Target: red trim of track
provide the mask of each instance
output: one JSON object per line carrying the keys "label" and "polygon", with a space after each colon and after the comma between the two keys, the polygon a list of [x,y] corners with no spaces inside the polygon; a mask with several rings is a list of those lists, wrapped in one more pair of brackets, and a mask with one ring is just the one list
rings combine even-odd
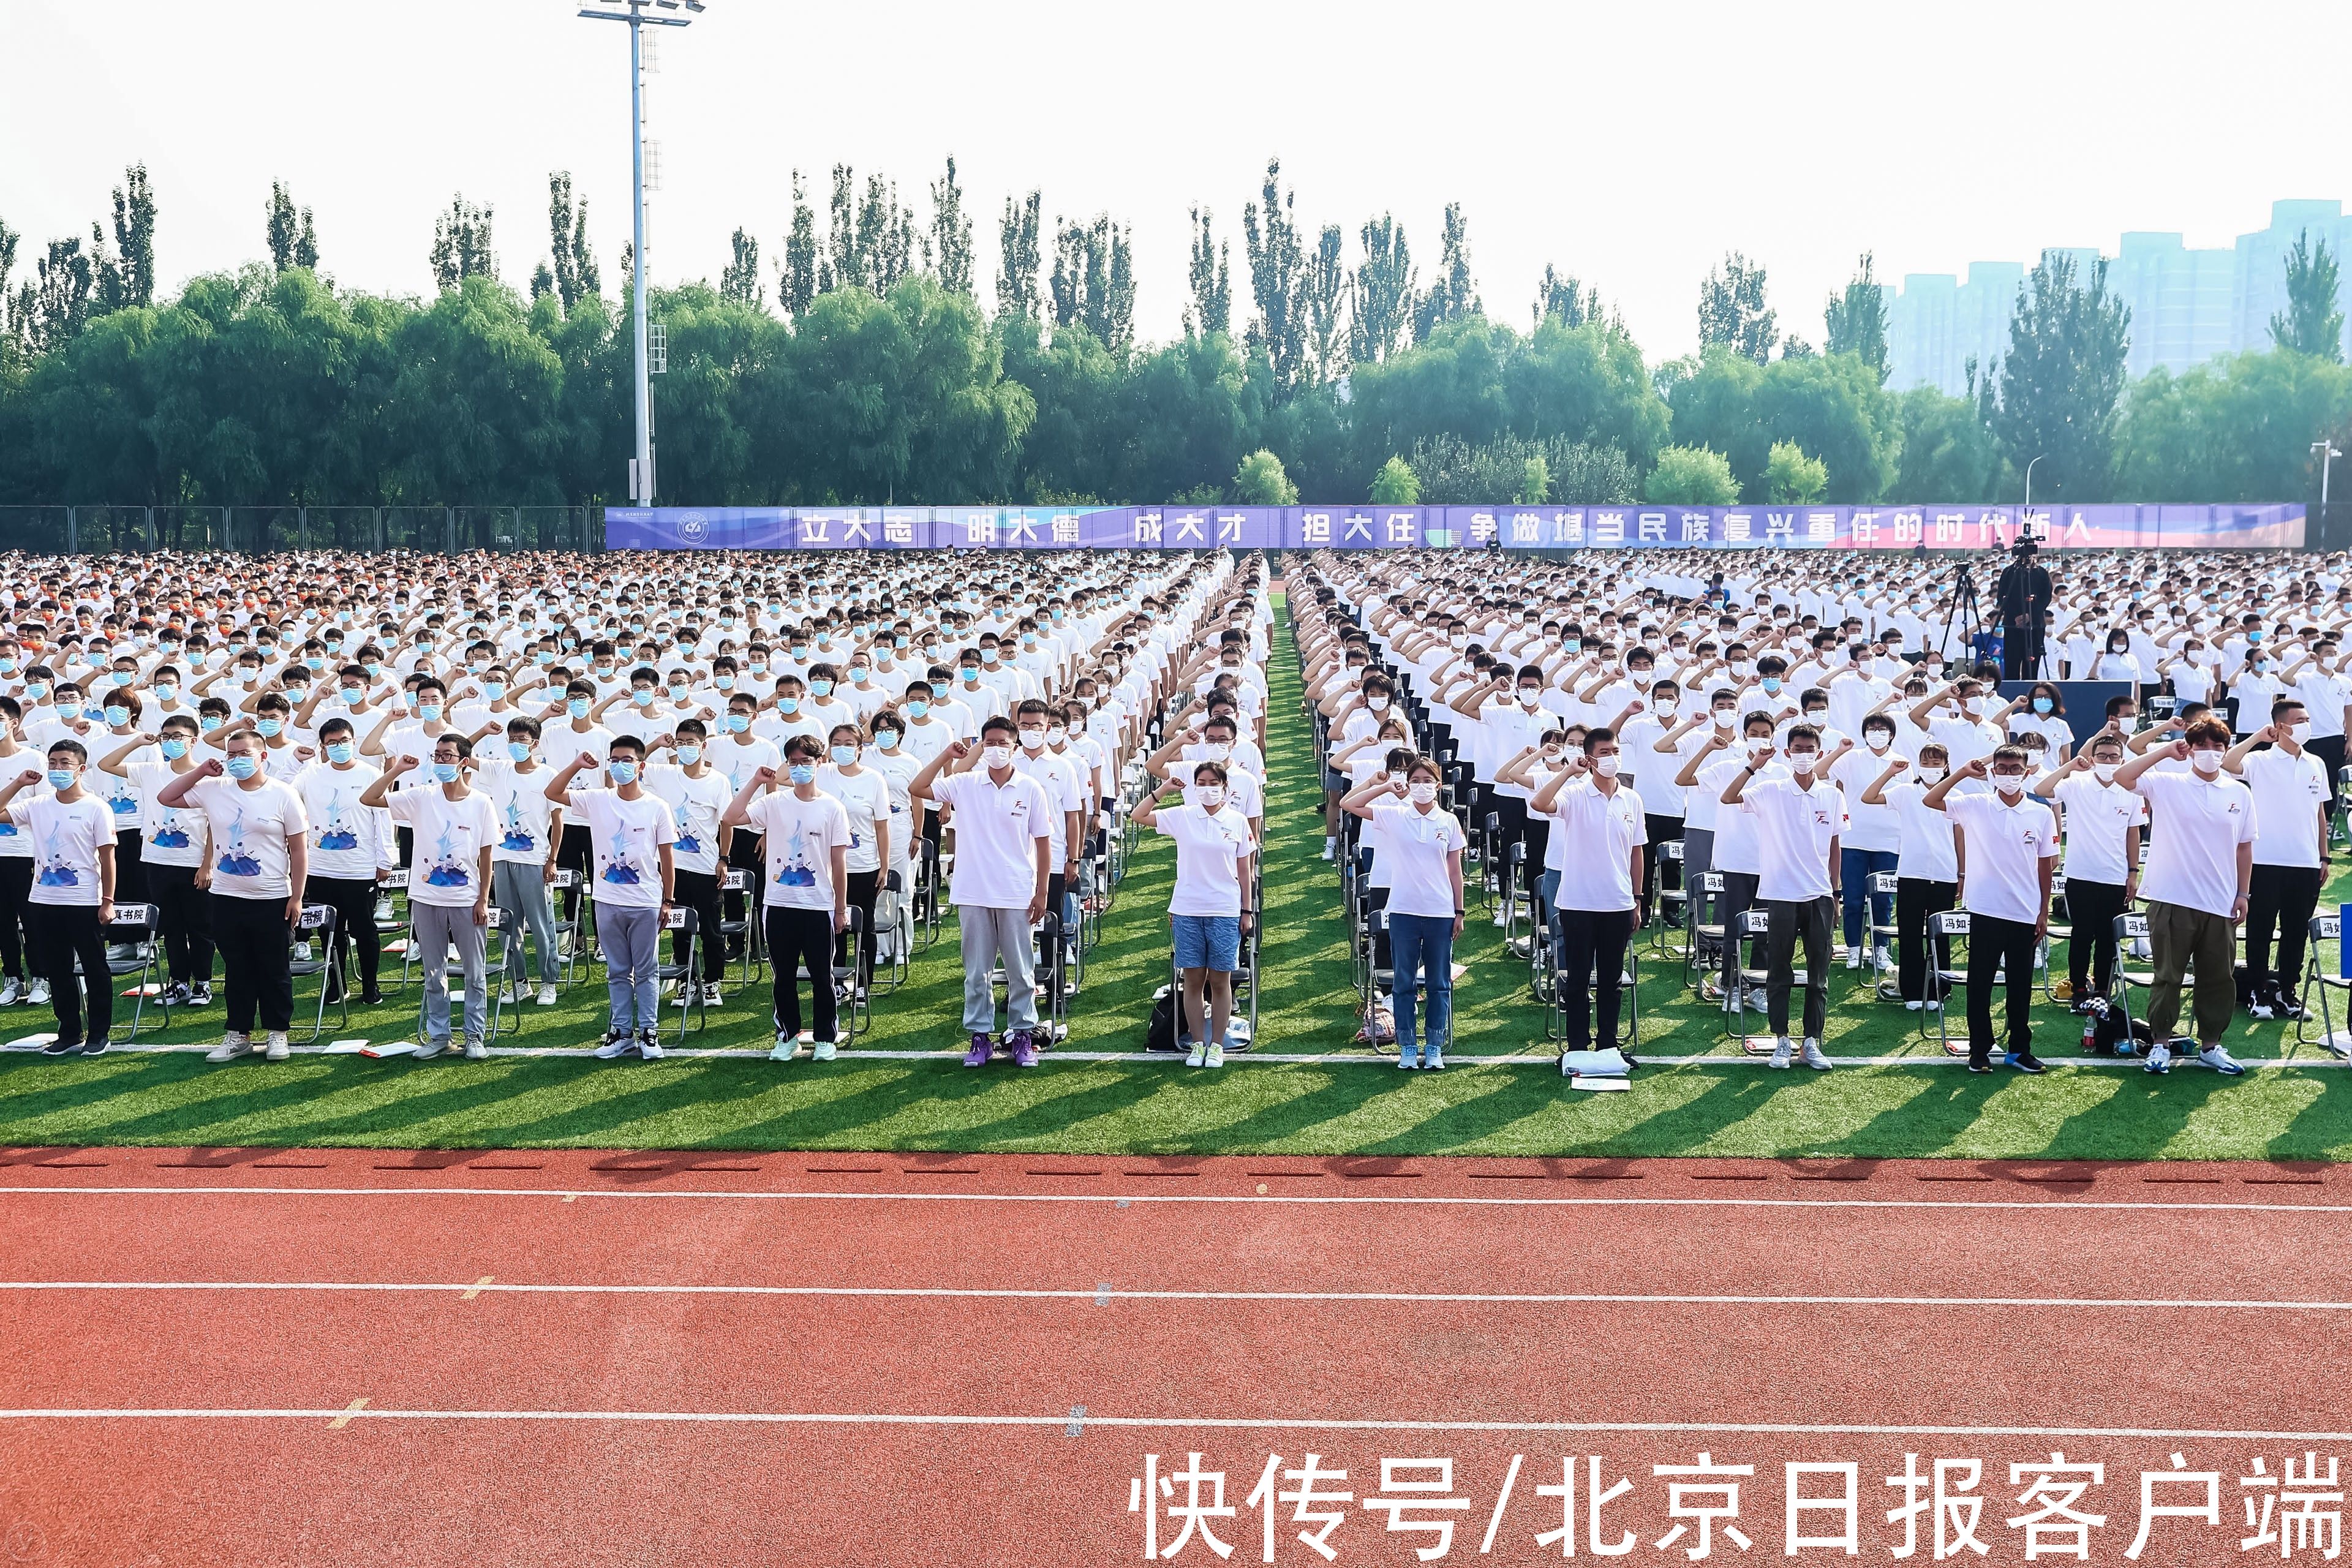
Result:
{"label": "red trim of track", "polygon": [[[1780,1555],[1782,1460],[1859,1461],[1865,1555],[1884,1550],[1882,1487],[1907,1452],[1985,1458],[1990,1478],[2056,1448],[2108,1464],[2100,1561],[2119,1557],[2137,1513],[2136,1471],[2180,1449],[2209,1468],[2289,1445],[2180,1435],[2216,1430],[2322,1434],[2345,1428],[2344,1313],[2242,1308],[1253,1300],[1136,1300],[1133,1290],[2002,1297],[2352,1302],[2352,1183],[2340,1171],[2259,1166],[2107,1166],[927,1156],[20,1150],[0,1155],[0,1281],[60,1286],[244,1282],[738,1286],[1077,1291],[1012,1298],[80,1289],[0,1289],[0,1409],[215,1414],[1,1418],[0,1530],[62,1562],[1080,1563],[1139,1557],[1141,1524],[1125,1507],[1143,1455],[1204,1452],[1238,1508],[1268,1454],[1321,1453],[1374,1490],[1381,1457],[1452,1456],[1467,1510],[1453,1554],[1475,1552],[1511,1454],[1526,1463],[1491,1561],[1533,1561],[1562,1455],[1596,1453],[1638,1485],[1620,1511],[1645,1537],[1636,1564],[1686,1561],[1648,1547],[1670,1524],[1652,1462],[1757,1464],[1743,1517],[1760,1554]],[[1557,1433],[1103,1426],[1106,1417],[1235,1421],[1687,1424],[1706,1430]],[[1404,1562],[1413,1543],[1360,1510],[1336,1538],[1345,1562]],[[781,1415],[1019,1418],[998,1426],[621,1419]],[[2000,1434],[1736,1432],[1754,1425],[2002,1428]],[[2220,1542],[2184,1532],[2139,1562],[2186,1562]],[[1222,1536],[1256,1562],[1255,1517],[1245,1507]],[[2027,1436],[2021,1427],[2128,1429],[2150,1436]],[[1276,1560],[1319,1563],[1284,1527]],[[2017,1488],[1995,1485],[1986,1516],[2011,1511]]]}

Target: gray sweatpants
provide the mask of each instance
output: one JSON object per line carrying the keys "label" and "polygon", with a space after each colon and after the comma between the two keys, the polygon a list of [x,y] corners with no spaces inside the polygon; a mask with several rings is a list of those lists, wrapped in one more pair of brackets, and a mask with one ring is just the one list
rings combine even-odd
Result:
{"label": "gray sweatpants", "polygon": [[595,936],[606,963],[613,1028],[622,1030],[653,1029],[658,1026],[658,961],[659,913],[656,908],[598,903],[594,909]]}
{"label": "gray sweatpants", "polygon": [[460,959],[466,994],[465,1023],[467,1040],[481,1040],[484,1036],[490,1005],[486,984],[486,928],[475,923],[472,905],[446,906],[412,901],[410,912],[423,979],[425,1032],[429,1040],[446,1043],[451,1036],[451,1015],[447,984],[446,952],[453,947]]}
{"label": "gray sweatpants", "polygon": [[537,953],[540,981],[547,984],[555,984],[559,971],[552,906],[541,862],[493,861],[493,901],[496,907],[515,916],[516,941],[527,926]]}
{"label": "gray sweatpants", "polygon": [[1007,976],[1010,1026],[1014,1031],[1033,1030],[1037,1024],[1032,936],[1026,909],[959,905],[957,911],[964,971],[964,1025],[967,1034],[992,1034],[996,1022],[991,973],[1001,957]]}

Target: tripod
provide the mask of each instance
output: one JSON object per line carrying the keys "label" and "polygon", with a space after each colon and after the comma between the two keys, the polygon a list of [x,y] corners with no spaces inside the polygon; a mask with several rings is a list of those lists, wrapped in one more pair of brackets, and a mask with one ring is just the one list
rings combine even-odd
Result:
{"label": "tripod", "polygon": [[1980,605],[1971,570],[1965,561],[1958,565],[1953,597],[1948,606],[1939,647],[1948,662],[1952,656],[1949,647],[1950,637],[1957,625],[1961,630],[1965,649],[1972,663],[1977,639],[1981,631]]}

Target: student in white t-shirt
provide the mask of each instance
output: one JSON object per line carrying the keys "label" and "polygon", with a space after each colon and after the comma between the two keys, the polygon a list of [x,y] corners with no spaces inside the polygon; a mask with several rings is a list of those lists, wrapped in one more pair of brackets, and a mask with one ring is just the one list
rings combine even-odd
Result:
{"label": "student in white t-shirt", "polygon": [[[2032,1050],[2031,1012],[2035,951],[2047,933],[2053,874],[2059,851],[2057,819],[2050,807],[2028,795],[2029,762],[2022,747],[2005,743],[1986,759],[1973,759],[1927,792],[1922,805],[1948,815],[1958,831],[1970,922],[1967,977],[1969,1071],[1990,1073],[1993,1037],[1991,1002],[1996,973],[2004,973],[2008,994],[2005,1064],[2032,1076],[2046,1070]],[[1955,793],[1965,779],[1989,780],[1990,793]]]}
{"label": "student in white t-shirt", "polygon": [[[1630,1062],[1635,1042],[1617,1039],[1623,989],[1618,984],[1634,922],[1637,890],[1643,885],[1648,840],[1644,802],[1619,780],[1622,753],[1617,734],[1603,726],[1586,732],[1582,756],[1570,760],[1534,794],[1528,811],[1550,823],[1553,835],[1574,847],[1565,858],[1553,897],[1561,937],[1553,951],[1566,1021],[1564,1052],[1621,1048]],[[1596,975],[1598,979],[1597,1034],[1590,1020]]]}
{"label": "student in white t-shirt", "polygon": [[[1394,988],[1392,1005],[1401,1068],[1444,1068],[1444,1047],[1450,1039],[1453,943],[1460,935],[1465,910],[1461,864],[1467,839],[1457,817],[1436,805],[1441,775],[1435,760],[1415,756],[1402,777],[1361,784],[1341,799],[1342,809],[1381,828],[1380,859],[1391,866],[1387,910]],[[1415,1041],[1416,984],[1425,993],[1428,1011],[1425,1054]]]}
{"label": "student in white t-shirt", "polygon": [[433,785],[390,792],[395,779],[413,774],[419,760],[404,756],[369,785],[360,797],[363,807],[387,807],[393,821],[412,830],[407,902],[424,987],[423,1034],[415,1058],[426,1061],[446,1053],[453,1044],[446,957],[453,950],[459,960],[466,996],[464,1057],[484,1059],[488,1007],[486,972],[487,931],[491,904],[492,858],[499,826],[488,798],[471,788],[472,742],[463,734],[447,731],[436,738],[429,764]]}
{"label": "student in white t-shirt", "polygon": [[399,859],[387,815],[382,808],[360,804],[367,788],[383,775],[379,768],[362,763],[355,754],[355,726],[339,714],[322,721],[319,731],[325,757],[303,769],[291,783],[302,801],[310,833],[308,900],[330,905],[337,911],[334,933],[335,962],[326,978],[330,1003],[339,999],[343,951],[356,951],[362,1005],[383,1003],[379,985],[381,939],[374,921],[378,886]]}
{"label": "student in white t-shirt", "polygon": [[[2299,1017],[2295,995],[2302,983],[2307,928],[2330,867],[2328,780],[2324,762],[2309,745],[2311,716],[2300,697],[2287,696],[2272,702],[2269,722],[2241,741],[2225,755],[2224,769],[2244,780],[2253,797],[2255,832],[2244,935],[2247,969],[2253,993],[2250,1011],[2255,1018]],[[2277,937],[2277,966],[2270,964],[2273,931]]]}
{"label": "student in white t-shirt", "polygon": [[[733,793],[727,777],[713,767],[709,734],[702,720],[681,720],[670,740],[674,763],[650,765],[645,774],[645,787],[666,803],[674,816],[675,896],[677,905],[698,911],[700,978],[687,977],[682,983],[681,1005],[693,1004],[698,994],[705,1005],[719,1003],[726,959],[719,926],[721,909],[720,872],[726,862],[730,832],[720,822]],[[673,963],[685,963],[685,938],[673,932]]]}
{"label": "student in white t-shirt", "polygon": [[1825,776],[1820,732],[1801,723],[1786,733],[1788,777],[1757,776],[1770,756],[1769,747],[1731,780],[1721,797],[1725,807],[1743,806],[1755,829],[1759,860],[1756,901],[1769,916],[1766,952],[1768,1018],[1777,1042],[1769,1065],[1785,1069],[1792,1057],[1788,1015],[1796,943],[1804,942],[1806,975],[1801,1058],[1807,1068],[1825,1071],[1832,1065],[1822,1048],[1833,925],[1843,870],[1839,850],[1843,828],[1843,798]]}
{"label": "student in white t-shirt", "polygon": [[[842,803],[851,831],[845,858],[846,900],[863,934],[857,944],[856,993],[862,996],[871,983],[875,950],[874,929],[876,904],[885,874],[896,852],[891,843],[896,829],[889,783],[878,769],[869,764],[863,730],[855,722],[836,723],[828,734],[828,761],[819,767],[816,788]],[[849,962],[847,931],[836,936],[834,962],[837,967]]]}
{"label": "student in white t-shirt", "polygon": [[1230,805],[1225,793],[1231,775],[1224,763],[1203,760],[1185,770],[1191,779],[1190,804],[1180,803],[1186,793],[1182,781],[1172,779],[1138,802],[1131,819],[1138,826],[1176,841],[1176,878],[1170,908],[1175,966],[1181,976],[1184,1013],[1192,1044],[1187,1067],[1222,1068],[1232,1006],[1232,986],[1244,941],[1255,918],[1254,840],[1249,820]]}
{"label": "student in white t-shirt", "polygon": [[[545,788],[546,796],[588,830],[594,878],[595,935],[606,964],[610,1025],[595,1053],[601,1060],[637,1054],[644,1061],[659,1060],[664,1053],[658,1039],[658,934],[673,903],[675,823],[668,807],[639,782],[647,750],[643,739],[625,735],[612,737],[603,756],[584,750],[553,775]],[[601,763],[613,787],[573,789],[573,778]],[[566,732],[559,729],[548,744],[561,747]]]}
{"label": "student in white t-shirt", "polygon": [[[544,1007],[558,1003],[556,984],[561,964],[550,887],[557,872],[562,809],[545,796],[545,785],[550,771],[538,758],[542,729],[536,720],[520,714],[507,721],[503,757],[478,755],[472,784],[489,800],[499,830],[492,850],[492,901],[510,921],[509,940],[520,942],[527,930],[535,948],[540,981],[535,1002]],[[519,985],[504,1000],[520,1001]]]}
{"label": "student in white t-shirt", "polygon": [[1013,723],[1000,714],[982,722],[979,748],[959,741],[943,749],[909,783],[910,799],[937,802],[954,810],[957,837],[950,896],[956,903],[965,980],[963,1022],[969,1039],[964,1066],[984,1068],[991,1058],[994,1012],[992,972],[1001,961],[1007,977],[1010,1051],[1017,1067],[1036,1066],[1039,1057],[1032,928],[1046,910],[1055,849],[1065,827],[1043,784],[1012,765],[1017,739]]}
{"label": "student in white t-shirt", "polygon": [[47,747],[47,771],[26,768],[0,788],[0,811],[32,840],[34,874],[26,919],[34,971],[47,979],[58,1028],[55,1039],[42,1048],[45,1055],[103,1054],[110,1028],[112,976],[107,966],[104,931],[114,919],[115,830],[106,802],[82,786],[89,752],[79,741],[58,738]]}
{"label": "student in white t-shirt", "polygon": [[[2227,774],[2222,764],[2231,743],[2229,724],[2209,711],[2189,721],[2181,738],[2151,747],[2119,770],[2116,782],[2147,797],[2151,818],[2150,850],[2143,879],[2154,963],[2147,1020],[2156,1037],[2143,1067],[2150,1073],[2168,1073],[2173,1056],[2171,1034],[2179,1016],[2181,989],[2192,967],[2196,974],[2195,1022],[2199,1061],[2225,1077],[2244,1073],[2222,1044],[2235,1008],[2236,926],[2247,914],[2255,829],[2253,795],[2244,783]],[[2163,764],[2186,761],[2186,771],[2167,771]]]}
{"label": "student in white t-shirt", "polygon": [[[228,1062],[257,1052],[274,1063],[288,1059],[292,1010],[291,934],[299,924],[308,877],[308,823],[299,796],[290,785],[262,773],[264,742],[248,729],[228,731],[223,756],[208,758],[163,785],[155,799],[165,809],[193,804],[205,814],[210,838],[210,928],[223,964],[226,1018],[223,1043],[207,1055],[207,1061]],[[266,1037],[257,1044],[252,1037],[257,1022]]]}
{"label": "student in white t-shirt", "polygon": [[723,826],[749,825],[759,831],[764,852],[762,916],[772,979],[773,1060],[789,1062],[797,1056],[801,1017],[797,974],[805,968],[814,1001],[813,1058],[823,1062],[835,1059],[838,1039],[837,1002],[833,976],[835,938],[848,927],[846,857],[850,836],[849,816],[838,800],[816,788],[819,745],[813,736],[795,734],[784,745],[785,772],[781,781],[772,770],[757,770],[730,801],[722,817]]}

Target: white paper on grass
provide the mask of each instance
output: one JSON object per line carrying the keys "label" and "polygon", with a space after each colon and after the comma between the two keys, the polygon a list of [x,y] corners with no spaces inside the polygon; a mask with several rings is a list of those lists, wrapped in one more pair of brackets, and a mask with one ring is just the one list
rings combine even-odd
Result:
{"label": "white paper on grass", "polygon": [[26,1036],[8,1042],[7,1049],[37,1049],[54,1042],[58,1037],[54,1030]]}
{"label": "white paper on grass", "polygon": [[352,1038],[330,1041],[324,1048],[324,1054],[361,1054],[366,1052],[369,1042],[364,1038]]}
{"label": "white paper on grass", "polygon": [[379,1046],[361,1046],[359,1054],[373,1058],[382,1058],[414,1054],[418,1047],[414,1039],[383,1043]]}
{"label": "white paper on grass", "polygon": [[1598,1051],[1589,1050],[1562,1053],[1562,1070],[1572,1077],[1625,1078],[1631,1069],[1620,1051],[1612,1047]]}
{"label": "white paper on grass", "polygon": [[1583,1075],[1571,1079],[1571,1089],[1591,1092],[1615,1092],[1630,1090],[1630,1079],[1620,1077],[1604,1077],[1594,1075]]}

